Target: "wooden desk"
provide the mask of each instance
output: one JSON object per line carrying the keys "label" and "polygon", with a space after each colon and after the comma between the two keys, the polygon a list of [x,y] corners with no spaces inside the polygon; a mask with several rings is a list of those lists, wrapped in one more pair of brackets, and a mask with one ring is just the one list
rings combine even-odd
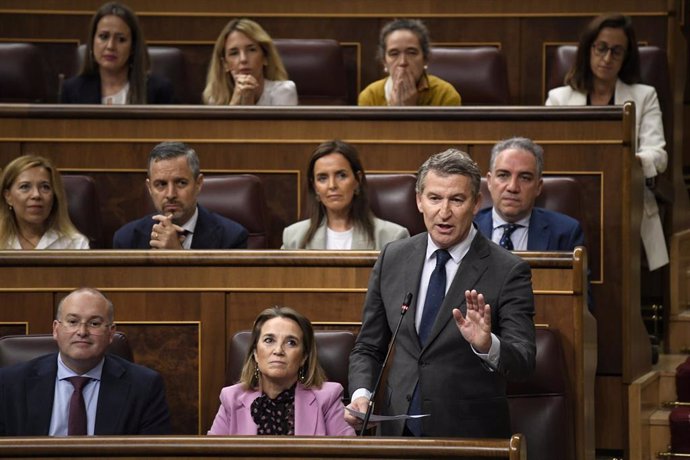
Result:
{"label": "wooden desk", "polygon": [[30,457],[34,459],[46,459],[106,456],[111,459],[145,459],[152,458],[165,459],[188,458],[220,459],[229,458],[270,458],[279,459],[318,458],[344,459],[379,458],[396,459],[419,458],[431,459],[440,458],[462,458],[475,455],[488,458],[499,458],[511,460],[527,460],[525,442],[519,435],[506,440],[472,439],[426,439],[392,438],[284,437],[255,436],[243,437],[210,437],[147,437],[25,438],[0,438],[0,456],[7,459],[16,459]]}

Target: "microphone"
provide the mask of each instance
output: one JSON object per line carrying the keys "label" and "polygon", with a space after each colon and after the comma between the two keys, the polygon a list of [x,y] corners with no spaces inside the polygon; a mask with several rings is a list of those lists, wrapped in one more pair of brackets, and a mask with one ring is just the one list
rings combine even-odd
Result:
{"label": "microphone", "polygon": [[375,384],[368,405],[359,436],[363,436],[367,428],[368,423],[372,413],[376,394],[380,386],[383,374],[385,369],[392,349],[395,343],[397,335],[401,326],[401,324],[405,314],[408,310],[412,300],[412,293],[408,292],[405,296],[401,309],[400,318],[394,332]]}

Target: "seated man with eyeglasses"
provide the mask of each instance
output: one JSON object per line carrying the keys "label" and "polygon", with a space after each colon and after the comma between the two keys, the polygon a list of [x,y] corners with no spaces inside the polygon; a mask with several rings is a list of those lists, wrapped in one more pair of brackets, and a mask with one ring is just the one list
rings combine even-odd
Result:
{"label": "seated man with eyeglasses", "polygon": [[163,379],[157,372],[105,352],[115,331],[113,303],[97,290],[89,288],[81,288],[72,292],[59,303],[53,326],[53,334],[60,352],[43,356],[27,362],[0,369],[0,435],[8,436],[123,435],[148,434],[170,434],[171,426]]}

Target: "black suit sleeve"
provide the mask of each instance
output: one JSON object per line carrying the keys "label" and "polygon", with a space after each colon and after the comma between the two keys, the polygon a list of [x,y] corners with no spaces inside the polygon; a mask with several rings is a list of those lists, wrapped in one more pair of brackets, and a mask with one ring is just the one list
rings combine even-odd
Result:
{"label": "black suit sleeve", "polygon": [[491,317],[498,319],[497,327],[492,329],[500,339],[500,356],[498,366],[498,371],[510,379],[524,379],[534,370],[536,354],[535,335],[533,318],[534,314],[534,303],[531,279],[531,271],[527,262],[521,261],[512,267],[501,284],[500,299],[497,313]]}
{"label": "black suit sleeve", "polygon": [[359,388],[365,388],[372,392],[375,384],[375,377],[383,362],[388,345],[392,335],[389,327],[384,303],[382,297],[380,284],[382,267],[388,246],[385,247],[377,260],[370,277],[362,315],[362,326],[355,345],[350,355],[349,378],[349,387],[350,395]]}
{"label": "black suit sleeve", "polygon": [[151,384],[140,423],[139,435],[160,435],[169,434],[172,432],[170,416],[167,402],[164,382],[160,374],[156,374],[156,376]]}

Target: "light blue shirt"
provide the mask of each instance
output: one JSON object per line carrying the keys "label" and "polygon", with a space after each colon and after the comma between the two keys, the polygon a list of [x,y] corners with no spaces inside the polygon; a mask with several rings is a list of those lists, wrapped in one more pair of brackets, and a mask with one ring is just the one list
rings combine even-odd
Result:
{"label": "light blue shirt", "polygon": [[[514,250],[519,251],[526,251],[528,243],[529,224],[531,217],[531,211],[530,214],[524,218],[513,223],[521,226],[514,230],[510,238],[513,244]],[[497,244],[499,244],[504,232],[504,225],[509,223],[504,220],[499,216],[494,207],[492,210],[492,241]]]}
{"label": "light blue shirt", "polygon": [[[427,239],[427,247],[425,259],[420,281],[420,286],[416,302],[415,325],[416,330],[418,331],[423,313],[429,282],[436,265],[436,258],[435,253],[439,248],[428,234]],[[445,264],[446,274],[446,281],[445,292],[447,292],[456,274],[462,260],[466,255],[477,232],[473,225],[471,226],[468,234],[463,241],[447,249],[452,258]],[[465,299],[463,298],[456,302],[458,306]]]}
{"label": "light blue shirt", "polygon": [[[66,366],[62,360],[60,352],[58,354],[57,361],[57,373],[55,385],[53,406],[49,431],[50,436],[68,436],[68,424],[70,400],[74,390],[73,386],[67,378],[79,375]],[[97,406],[104,359],[102,359],[99,364],[86,373],[82,375],[93,379],[85,385],[82,391],[85,404],[87,416],[87,435],[94,435]]]}

